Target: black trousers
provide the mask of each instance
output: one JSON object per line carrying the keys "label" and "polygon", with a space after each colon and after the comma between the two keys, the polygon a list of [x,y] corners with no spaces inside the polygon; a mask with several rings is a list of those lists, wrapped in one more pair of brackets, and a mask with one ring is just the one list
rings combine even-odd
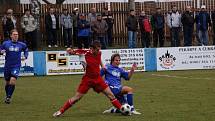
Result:
{"label": "black trousers", "polygon": [[164,45],[164,29],[162,28],[160,29],[155,29],[153,35],[153,47],[157,47],[158,45],[158,41],[159,43],[159,47],[163,47]]}
{"label": "black trousers", "polygon": [[29,32],[25,33],[25,40],[28,47],[28,48],[34,50],[32,51],[37,50],[37,44],[38,46],[37,37],[37,28],[36,30]]}
{"label": "black trousers", "polygon": [[55,29],[49,29],[51,30],[47,30],[47,33],[48,45],[57,45],[57,30]]}

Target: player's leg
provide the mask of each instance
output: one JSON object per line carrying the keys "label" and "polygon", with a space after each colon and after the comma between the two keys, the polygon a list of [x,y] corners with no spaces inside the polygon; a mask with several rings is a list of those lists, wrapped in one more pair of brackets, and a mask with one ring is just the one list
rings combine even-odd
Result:
{"label": "player's leg", "polygon": [[73,97],[66,101],[62,108],[60,108],[60,110],[54,113],[53,116],[56,117],[60,116],[61,115],[73,105],[81,99],[88,91],[90,87],[88,84],[90,84],[85,82],[87,82],[87,78],[84,77],[82,80],[81,84],[80,84],[76,93]]}
{"label": "player's leg", "polygon": [[[111,91],[114,95],[119,101],[121,104],[125,103],[125,99],[124,98],[122,94],[121,96],[121,89],[123,88],[119,87],[109,86],[109,87]],[[122,112],[118,109],[114,107],[110,107],[110,108],[102,112],[105,113],[120,113]]]}
{"label": "player's leg", "polygon": [[123,86],[121,92],[121,94],[124,94],[122,95],[126,94],[127,96],[126,95],[127,101],[127,103],[131,106],[131,110],[133,114],[142,114],[138,112],[137,112],[134,107],[133,102],[133,89],[132,88],[127,86]]}
{"label": "player's leg", "polygon": [[105,94],[110,100],[112,104],[112,105],[118,109],[120,109],[122,105],[121,104],[111,91],[109,87],[107,87],[107,88],[103,90],[103,94]]}
{"label": "player's leg", "polygon": [[6,69],[5,68],[4,75],[6,82],[5,86],[6,96],[5,103],[10,104],[11,100],[11,98],[15,89],[16,80],[17,80],[19,73],[19,69],[17,68],[13,68],[15,69]]}
{"label": "player's leg", "polygon": [[107,96],[110,100],[113,106],[117,108],[118,109],[120,109],[122,105],[121,104],[116,98],[108,86],[104,81],[102,78],[103,77],[98,77],[97,80],[93,81],[93,83],[92,87],[94,90],[95,91],[98,93],[103,92],[103,94]]}
{"label": "player's leg", "polygon": [[60,116],[61,115],[73,105],[81,99],[84,95],[84,94],[77,92],[76,93],[73,97],[66,101],[64,105],[60,108],[60,110],[54,113],[53,116],[56,117]]}

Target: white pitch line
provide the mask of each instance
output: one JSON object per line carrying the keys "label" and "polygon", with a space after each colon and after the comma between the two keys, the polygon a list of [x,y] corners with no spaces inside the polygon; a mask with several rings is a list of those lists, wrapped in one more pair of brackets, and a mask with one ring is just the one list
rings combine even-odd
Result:
{"label": "white pitch line", "polygon": [[203,78],[193,77],[191,76],[187,77],[183,76],[182,78],[182,76],[170,75],[154,74],[151,75],[153,76],[162,77],[175,78],[189,79],[193,79],[202,80],[215,80],[214,78]]}

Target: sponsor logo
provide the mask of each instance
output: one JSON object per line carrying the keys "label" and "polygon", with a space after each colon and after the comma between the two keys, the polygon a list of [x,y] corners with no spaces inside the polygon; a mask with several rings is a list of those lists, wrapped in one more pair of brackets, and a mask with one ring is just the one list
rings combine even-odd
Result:
{"label": "sponsor logo", "polygon": [[49,54],[47,55],[48,57],[48,62],[51,61],[56,61],[57,59],[57,54]]}
{"label": "sponsor logo", "polygon": [[159,58],[160,62],[160,66],[165,69],[172,69],[175,65],[176,57],[175,57],[168,52],[168,49],[167,52],[163,55],[160,57]]}

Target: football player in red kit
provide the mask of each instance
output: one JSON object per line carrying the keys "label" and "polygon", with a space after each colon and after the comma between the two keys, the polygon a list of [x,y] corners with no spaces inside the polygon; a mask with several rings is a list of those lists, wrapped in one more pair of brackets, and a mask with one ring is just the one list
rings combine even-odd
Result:
{"label": "football player in red kit", "polygon": [[79,86],[75,95],[66,102],[62,108],[53,114],[54,117],[57,117],[61,115],[68,109],[78,101],[87,93],[90,88],[93,88],[97,93],[101,92],[108,97],[113,105],[118,109],[120,109],[122,105],[120,103],[115,97],[109,88],[100,75],[100,65],[103,69],[104,67],[101,61],[101,55],[100,48],[101,50],[101,45],[99,41],[93,41],[89,50],[77,49],[79,50],[74,50],[70,48],[67,48],[67,52],[68,54],[83,55],[85,56],[85,64],[82,64],[86,66],[85,69],[86,69],[85,73],[82,78],[82,80]]}

